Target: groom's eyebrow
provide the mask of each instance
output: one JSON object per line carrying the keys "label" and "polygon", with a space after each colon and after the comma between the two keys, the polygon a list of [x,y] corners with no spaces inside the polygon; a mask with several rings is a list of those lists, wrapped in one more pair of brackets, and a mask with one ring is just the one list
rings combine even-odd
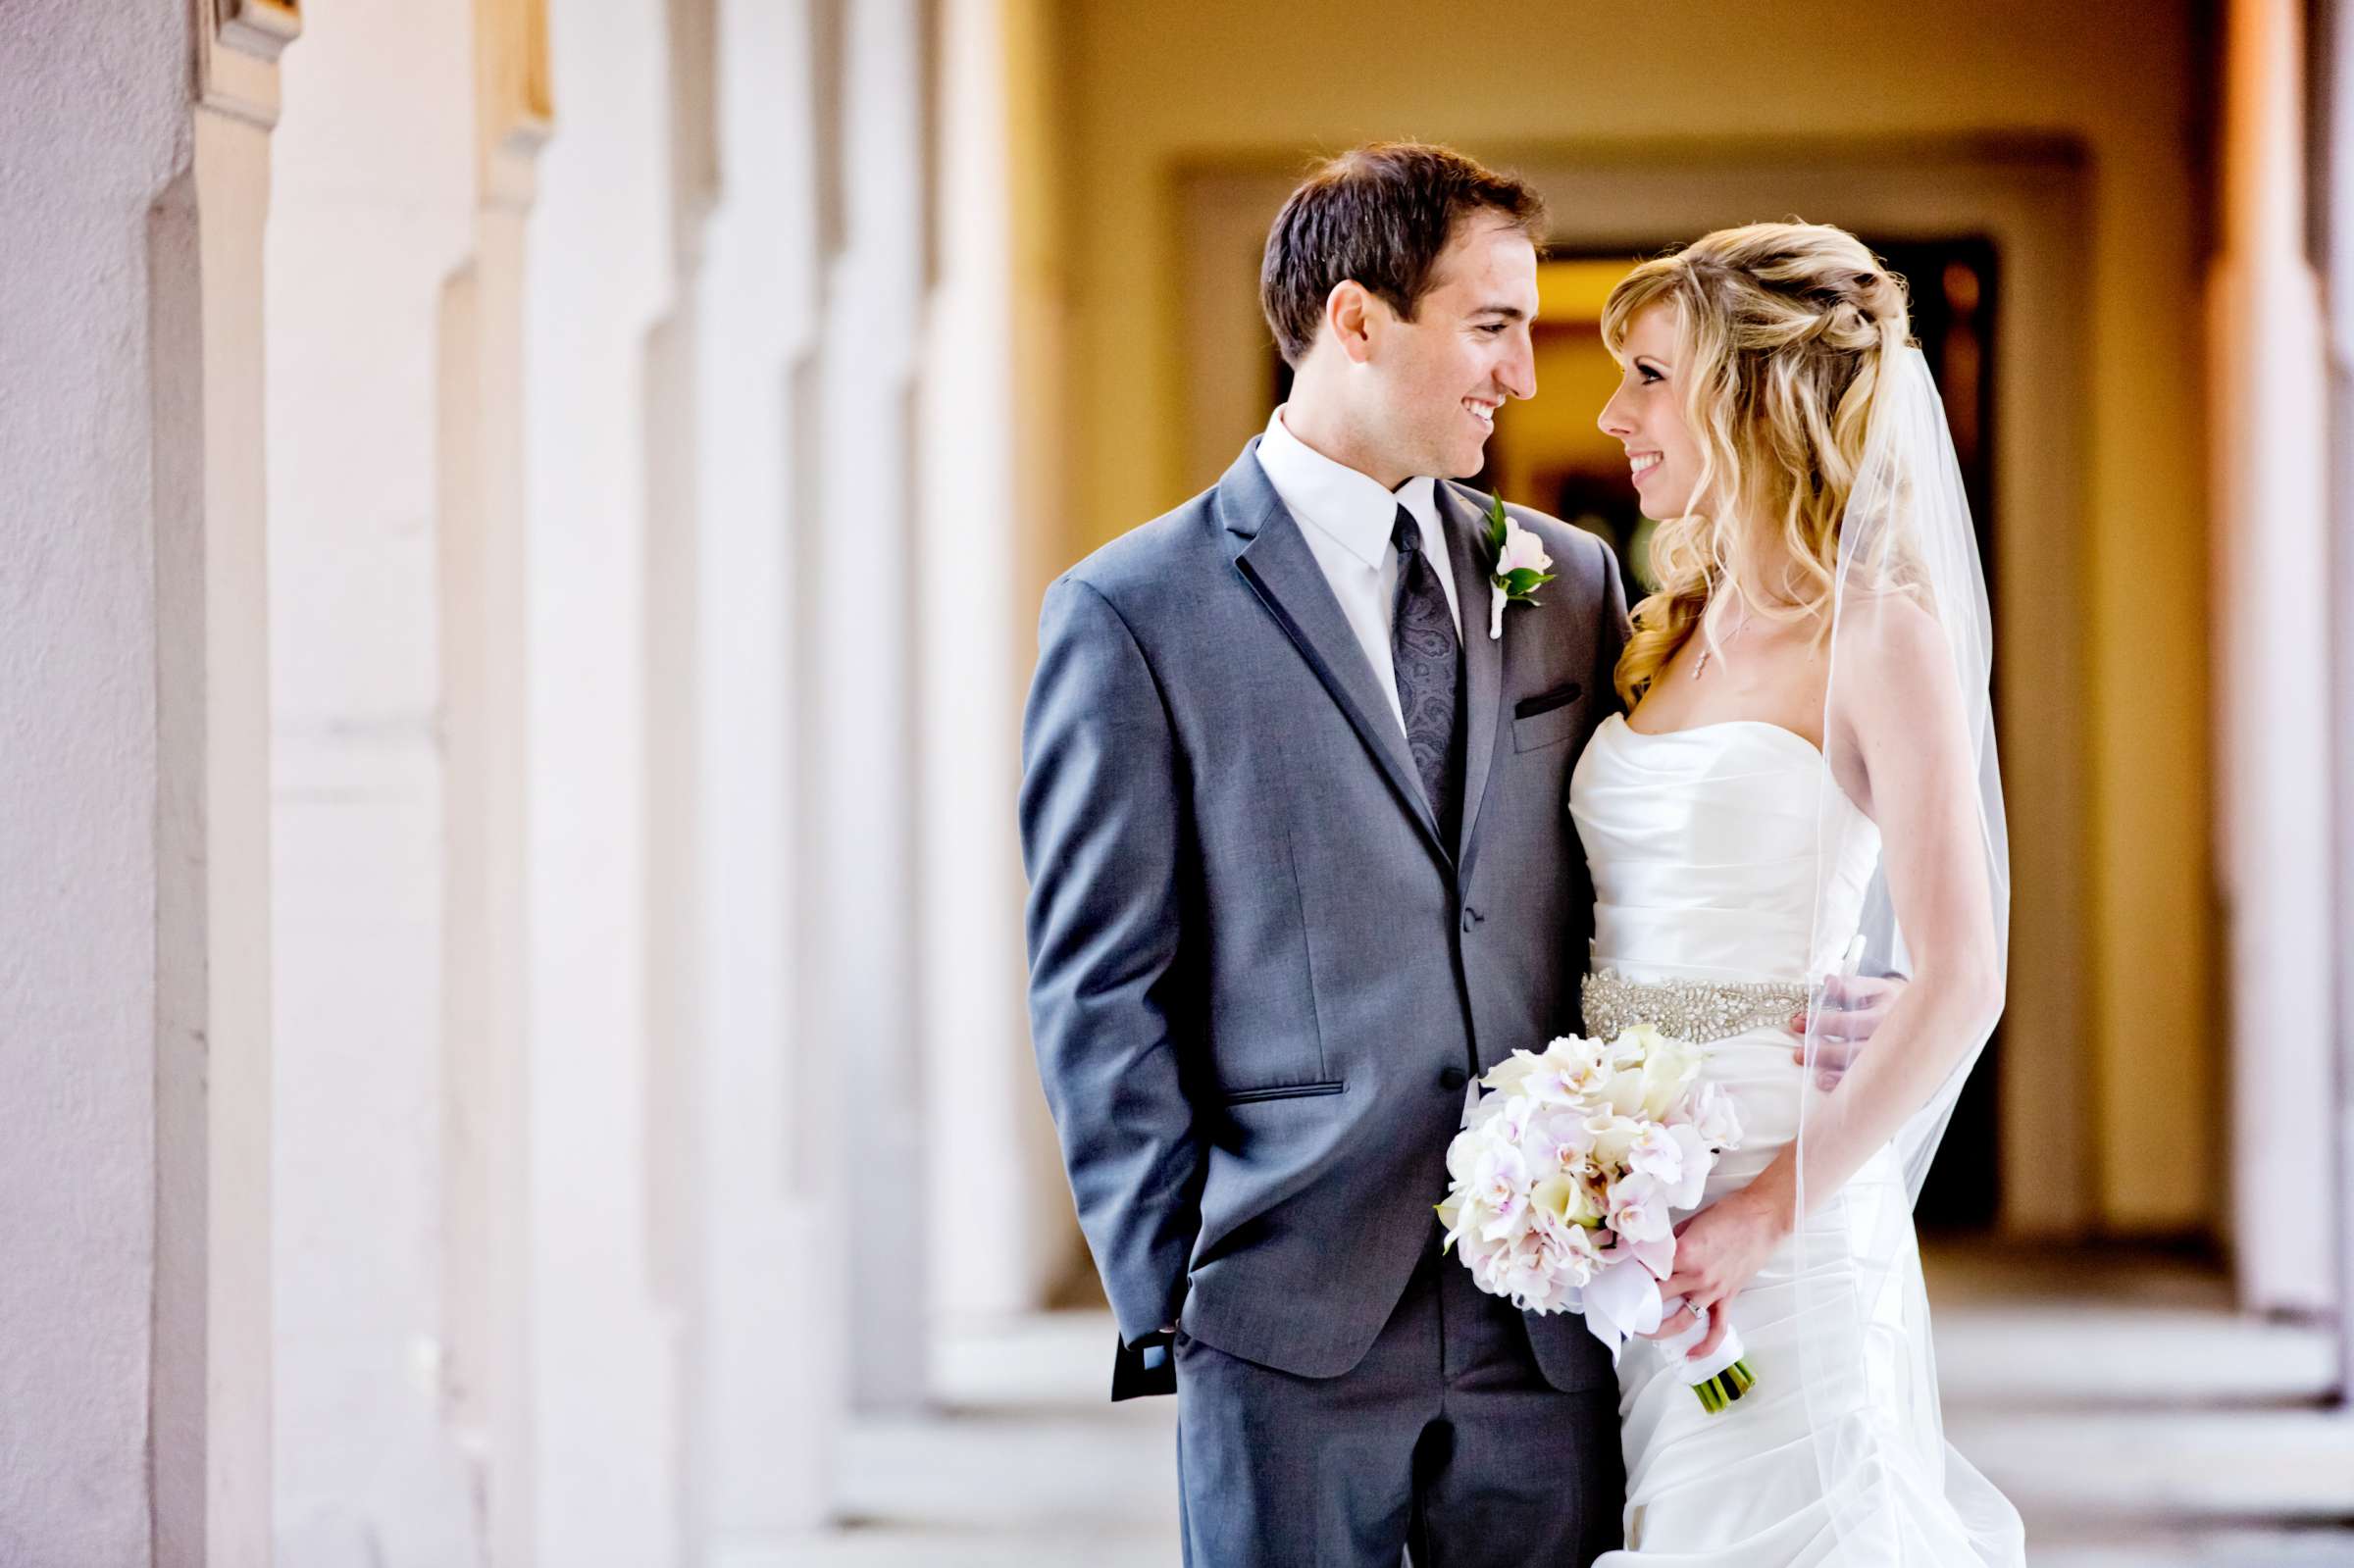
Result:
{"label": "groom's eyebrow", "polygon": [[1523,310],[1515,306],[1505,304],[1490,304],[1478,308],[1473,312],[1473,316],[1484,317],[1493,316],[1515,322],[1530,319],[1532,313]]}

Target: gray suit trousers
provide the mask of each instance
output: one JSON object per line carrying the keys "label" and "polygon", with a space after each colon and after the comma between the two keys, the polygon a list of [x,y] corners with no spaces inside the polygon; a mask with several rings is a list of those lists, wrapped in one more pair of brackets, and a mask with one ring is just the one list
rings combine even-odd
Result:
{"label": "gray suit trousers", "polygon": [[1458,1260],[1439,1255],[1435,1226],[1431,1245],[1364,1361],[1339,1378],[1304,1378],[1249,1361],[1183,1335],[1175,1341],[1185,1562],[1194,1568],[1397,1568],[1404,1548],[1416,1568],[1574,1568],[1620,1544],[1624,1481],[1612,1387],[1562,1393],[1546,1381],[1531,1352],[1523,1316],[1509,1303],[1478,1291]]}

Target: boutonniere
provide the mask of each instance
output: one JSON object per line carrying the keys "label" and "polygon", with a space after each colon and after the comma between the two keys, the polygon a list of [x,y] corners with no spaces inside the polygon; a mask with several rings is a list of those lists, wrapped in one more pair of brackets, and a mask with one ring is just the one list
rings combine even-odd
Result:
{"label": "boutonniere", "polygon": [[1490,639],[1500,639],[1505,609],[1510,603],[1536,604],[1535,589],[1556,579],[1549,569],[1553,564],[1539,537],[1508,515],[1499,495],[1492,493],[1486,518],[1488,545],[1492,556]]}

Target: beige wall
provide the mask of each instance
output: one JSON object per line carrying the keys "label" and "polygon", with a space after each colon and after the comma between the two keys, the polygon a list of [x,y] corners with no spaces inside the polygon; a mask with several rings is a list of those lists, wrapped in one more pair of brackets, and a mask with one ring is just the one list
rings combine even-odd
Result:
{"label": "beige wall", "polygon": [[1215,0],[1182,9],[1067,0],[1058,47],[1068,345],[1064,561],[1159,512],[1215,478],[1184,455],[1178,172],[1209,162],[1295,161],[1364,138],[1407,135],[1448,140],[1503,161],[1679,145],[1705,152],[1771,145],[2060,138],[2083,147],[2089,171],[2088,384],[2077,574],[2064,600],[2083,629],[2088,697],[2079,716],[2093,801],[2050,805],[2087,820],[2093,1181],[2101,1221],[2116,1231],[2172,1231],[2214,1223],[2218,1078],[2206,753],[2206,550],[2197,285],[2203,186],[2197,174],[2196,67],[2183,6],[2100,3],[2058,8],[1934,0],[1902,8],[1704,1],[1640,13],[1508,0],[1474,11],[1361,8],[1312,0],[1272,8]]}

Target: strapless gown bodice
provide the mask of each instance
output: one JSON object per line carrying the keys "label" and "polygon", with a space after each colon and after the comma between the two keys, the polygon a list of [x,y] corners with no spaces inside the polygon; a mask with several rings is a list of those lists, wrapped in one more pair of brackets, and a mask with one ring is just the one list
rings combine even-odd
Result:
{"label": "strapless gown bodice", "polygon": [[1834,784],[1817,748],[1793,731],[1758,721],[1734,721],[1664,733],[1641,733],[1615,715],[1600,726],[1574,770],[1569,807],[1585,849],[1596,897],[1592,966],[1646,980],[1807,981],[1841,967],[1860,919],[1880,847],[1876,829]]}

